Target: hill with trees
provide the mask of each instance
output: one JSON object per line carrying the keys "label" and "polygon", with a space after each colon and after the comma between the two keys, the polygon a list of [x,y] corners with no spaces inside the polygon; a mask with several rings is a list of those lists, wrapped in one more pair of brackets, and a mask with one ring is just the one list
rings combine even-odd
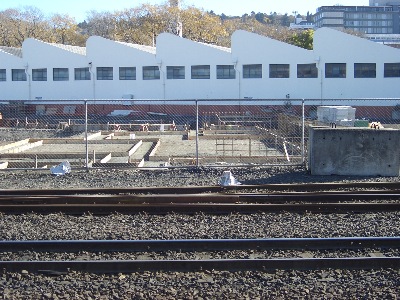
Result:
{"label": "hill with trees", "polygon": [[[275,13],[268,14],[259,12],[237,16],[217,15],[212,10],[208,12],[192,6],[180,8],[168,4],[158,5],[143,4],[137,7],[122,10],[99,12],[95,10],[88,12],[84,22],[77,23],[74,18],[66,14],[56,14],[46,17],[42,11],[35,7],[25,7],[21,9],[7,9],[0,12],[0,45],[10,47],[21,47],[23,41],[28,38],[35,38],[47,42],[80,46],[84,46],[87,38],[94,35],[117,41],[146,45],[154,45],[156,36],[161,33],[166,32],[177,34],[179,30],[177,24],[182,24],[182,36],[191,40],[230,48],[230,39],[233,32],[240,29],[244,30],[308,49],[312,49],[313,30],[291,30],[288,25],[294,21],[294,16],[282,15]],[[305,18],[311,18],[309,12]]]}

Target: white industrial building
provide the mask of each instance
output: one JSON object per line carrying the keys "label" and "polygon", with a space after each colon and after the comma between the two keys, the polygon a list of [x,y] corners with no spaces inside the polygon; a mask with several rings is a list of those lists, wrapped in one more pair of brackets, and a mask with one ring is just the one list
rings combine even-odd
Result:
{"label": "white industrial building", "polygon": [[47,43],[31,38],[24,41],[22,49],[0,47],[0,100],[5,101],[9,100],[116,99],[241,99],[246,98],[265,99],[303,98],[307,99],[400,98],[400,50],[328,28],[320,28],[314,34],[314,50],[307,50],[246,31],[236,31],[232,37],[231,49],[195,42],[167,33],[160,34],[156,41],[157,48],[113,41],[95,36],[89,38],[85,47],[77,47]]}

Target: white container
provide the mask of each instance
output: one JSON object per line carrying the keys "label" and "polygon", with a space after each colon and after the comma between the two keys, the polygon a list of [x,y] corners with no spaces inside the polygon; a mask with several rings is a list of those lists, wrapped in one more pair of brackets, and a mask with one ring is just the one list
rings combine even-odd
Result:
{"label": "white container", "polygon": [[326,123],[338,122],[342,120],[355,120],[355,115],[356,109],[350,106],[320,106],[318,107],[317,108],[317,115],[318,121]]}

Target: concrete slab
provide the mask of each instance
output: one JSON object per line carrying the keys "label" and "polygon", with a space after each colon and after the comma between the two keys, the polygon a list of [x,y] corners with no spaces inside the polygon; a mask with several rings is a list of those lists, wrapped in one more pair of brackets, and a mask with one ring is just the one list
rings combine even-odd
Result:
{"label": "concrete slab", "polygon": [[395,129],[379,129],[379,130],[367,128],[340,128],[318,127],[310,127],[309,149],[309,168],[312,175],[348,175],[371,176],[399,176],[399,172],[400,164],[399,153],[400,131]]}

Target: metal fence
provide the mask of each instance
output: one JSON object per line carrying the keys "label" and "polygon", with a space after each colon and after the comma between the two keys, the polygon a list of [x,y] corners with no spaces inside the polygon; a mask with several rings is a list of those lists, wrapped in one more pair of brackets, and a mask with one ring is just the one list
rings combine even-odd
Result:
{"label": "metal fence", "polygon": [[331,120],[325,119],[319,115],[318,107],[332,105],[351,106],[356,109],[354,118],[342,117],[339,122],[334,121],[334,126],[368,126],[372,120],[396,128],[400,120],[400,99],[350,99],[344,100],[330,99],[318,100],[296,99],[242,99],[220,100],[148,100],[121,99],[111,100],[4,101],[0,103],[0,169],[46,169],[67,160],[73,169],[89,168],[150,168],[169,167],[302,165],[306,164],[308,129],[310,125],[333,125]]}

